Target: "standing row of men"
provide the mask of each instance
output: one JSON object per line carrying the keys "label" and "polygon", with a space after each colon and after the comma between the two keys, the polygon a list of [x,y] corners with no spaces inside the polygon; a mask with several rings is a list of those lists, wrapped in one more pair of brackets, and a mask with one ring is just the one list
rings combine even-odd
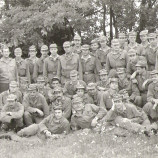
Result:
{"label": "standing row of men", "polygon": [[[34,45],[29,48],[29,58],[25,60],[21,58],[22,52],[21,48],[14,49],[15,59],[9,59],[9,47],[3,47],[2,56],[0,60],[0,88],[1,92],[0,97],[1,115],[2,129],[7,130],[13,126],[20,136],[31,135],[39,133],[49,137],[53,133],[69,133],[70,129],[74,130],[87,128],[91,128],[95,130],[101,129],[107,122],[113,125],[119,124],[121,127],[135,132],[146,131],[150,132],[151,128],[157,130],[157,89],[156,89],[158,81],[157,60],[158,39],[155,33],[148,34],[147,29],[139,33],[142,41],[141,45],[135,42],[136,36],[135,32],[129,32],[129,45],[124,33],[120,33],[119,39],[113,39],[111,48],[106,45],[107,40],[105,36],[102,36],[97,39],[92,40],[91,45],[85,44],[81,46],[81,37],[77,35],[74,38],[75,47],[72,47],[69,41],[64,42],[63,47],[66,53],[59,57],[57,53],[58,49],[56,44],[50,44],[49,49],[45,44],[41,48],[41,57],[37,59],[36,55],[37,51]],[[47,56],[50,50],[51,55]]]}

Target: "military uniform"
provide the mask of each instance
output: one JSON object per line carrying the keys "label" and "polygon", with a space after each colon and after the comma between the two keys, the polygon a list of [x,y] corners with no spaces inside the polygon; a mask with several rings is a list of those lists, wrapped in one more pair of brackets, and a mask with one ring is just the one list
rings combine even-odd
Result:
{"label": "military uniform", "polygon": [[128,46],[126,34],[124,32],[120,32],[119,34],[119,38],[120,48],[122,50],[126,50],[127,52],[127,44]]}
{"label": "military uniform", "polygon": [[[35,62],[39,59],[35,56],[34,58],[30,57],[26,59],[26,61],[29,67],[30,76],[31,80],[31,84],[32,83],[34,82],[33,78],[34,68]],[[30,47],[29,50],[29,51],[33,51],[37,53],[36,50],[35,46],[34,45]]]}
{"label": "military uniform", "polygon": [[[25,124],[28,126],[34,123],[39,123],[43,118],[48,116],[49,114],[49,107],[46,101],[46,100],[43,95],[37,92],[36,96],[35,97],[34,99],[31,98],[29,92],[27,92],[29,93],[25,95],[23,100],[23,104],[25,108],[24,117]],[[30,85],[28,90],[31,91],[35,90],[37,91],[37,87],[34,85],[32,84]]]}
{"label": "military uniform", "polygon": [[140,39],[141,37],[142,36],[146,36],[146,40],[142,41],[143,42],[139,45],[138,50],[138,56],[146,56],[146,53],[149,49],[149,44],[147,40],[147,38],[148,30],[144,30],[140,32]]}
{"label": "military uniform", "polygon": [[70,71],[73,70],[77,70],[79,73],[79,77],[82,81],[82,69],[80,59],[78,55],[79,54],[70,53],[69,55],[65,54],[61,56],[60,55],[59,61],[57,73],[58,78],[60,79],[62,84],[63,84],[67,81],[70,80]]}
{"label": "military uniform", "polygon": [[[70,98],[71,100],[74,94],[75,96],[76,92],[76,86],[77,84],[81,84],[85,86],[86,88],[86,83],[83,81],[81,80],[71,81],[72,80],[68,81],[65,83],[64,90],[64,95]],[[72,70],[70,73],[70,77],[77,76],[78,76],[78,72],[76,70]]]}
{"label": "military uniform", "polygon": [[[106,66],[109,76],[115,77],[116,75],[116,68],[123,67],[123,68],[127,68],[128,59],[127,52],[123,50],[121,50],[121,49],[116,52],[115,51],[111,49],[110,53],[107,55],[107,59]],[[111,42],[114,44],[120,44],[117,42],[119,41],[115,39]]]}
{"label": "military uniform", "polygon": [[[106,69],[103,69],[99,71],[100,80],[102,81],[98,81],[97,84],[97,89],[100,91],[105,91],[109,89],[109,84],[108,73]],[[100,79],[105,76],[104,80]]]}
{"label": "military uniform", "polygon": [[[149,72],[145,70],[146,71],[142,73],[144,74],[139,75],[141,74],[137,74],[133,80],[132,78],[132,85],[131,83],[132,89],[132,96],[134,96],[134,95],[133,94],[137,91],[140,95],[139,97],[138,94],[136,95],[135,96],[137,98],[136,100],[138,101],[135,101],[136,104],[142,107],[147,101],[147,87],[143,87],[143,83],[148,79],[150,78],[150,74]],[[136,65],[136,67],[146,67],[146,62],[144,61],[139,61]]]}
{"label": "military uniform", "polygon": [[[102,119],[106,114],[106,110],[103,108],[101,108],[93,104],[89,104],[83,105],[82,99],[80,98],[74,98],[73,102],[72,103],[73,114],[71,118],[71,126],[72,130],[83,129],[88,128],[92,128],[91,124],[93,119],[96,118],[98,120]],[[78,113],[78,110],[82,110],[82,113]]]}
{"label": "military uniform", "polygon": [[[118,95],[116,97],[115,95],[113,99],[114,103],[114,104],[110,111],[108,111],[106,117],[105,115],[105,120],[106,122],[110,122],[113,125],[115,125],[128,130],[135,133],[143,132],[145,130],[145,126],[149,126],[150,124],[150,123],[147,117],[143,111],[142,112],[138,111],[136,107],[132,104],[125,103],[127,104],[122,103],[122,97]],[[116,103],[119,101],[119,104]],[[121,104],[120,102],[121,100]]]}
{"label": "military uniform", "polygon": [[1,86],[0,91],[0,93],[9,89],[9,82],[12,81],[17,81],[17,75],[18,77],[17,69],[14,59],[8,58],[7,60],[2,57],[0,60],[0,88]]}
{"label": "military uniform", "polygon": [[[90,56],[89,52],[86,56],[82,55],[85,53],[82,53],[81,60],[82,69],[83,75],[83,81],[87,83],[86,84],[93,82],[96,82],[99,70],[101,69],[101,64],[100,66],[98,59],[92,56]],[[82,48],[82,50],[86,51],[89,50],[89,45],[83,45]]]}
{"label": "military uniform", "polygon": [[[68,120],[64,117],[63,116],[59,119],[56,118],[54,114],[55,113],[51,114],[43,120],[39,124],[35,124],[31,125],[30,126],[23,129],[17,133],[20,136],[32,136],[37,134],[39,138],[44,138],[44,139],[48,138],[48,135],[47,137],[46,132],[50,132],[50,136],[51,138],[52,134],[68,134],[70,131],[70,125]],[[59,107],[55,108],[57,109],[54,108],[54,110],[59,109]]]}
{"label": "military uniform", "polygon": [[[0,94],[0,110],[6,103],[7,99],[10,94],[14,94],[17,98],[16,98],[18,102],[22,103],[22,93],[20,92],[21,91],[17,89],[14,93],[9,90],[5,91]],[[18,83],[15,81],[11,81],[9,85],[9,87],[19,88],[18,87]]]}
{"label": "military uniform", "polygon": [[[3,107],[1,113],[0,120],[2,123],[2,129],[6,130],[8,128],[12,127],[14,128],[23,127],[23,119],[24,109],[23,105],[18,102],[13,103],[9,103],[7,102]],[[16,100],[16,96],[14,94],[10,94],[7,99],[7,101],[11,101],[11,102]]]}

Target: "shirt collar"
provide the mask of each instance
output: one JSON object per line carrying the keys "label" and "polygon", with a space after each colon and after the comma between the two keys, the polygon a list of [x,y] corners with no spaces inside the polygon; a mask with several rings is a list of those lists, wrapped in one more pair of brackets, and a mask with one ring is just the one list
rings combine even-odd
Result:
{"label": "shirt collar", "polygon": [[81,59],[85,60],[86,61],[92,57],[90,56],[89,54],[86,58],[82,55]]}
{"label": "shirt collar", "polygon": [[49,56],[51,60],[56,61],[59,57],[58,53],[56,57],[50,56],[52,55]]}

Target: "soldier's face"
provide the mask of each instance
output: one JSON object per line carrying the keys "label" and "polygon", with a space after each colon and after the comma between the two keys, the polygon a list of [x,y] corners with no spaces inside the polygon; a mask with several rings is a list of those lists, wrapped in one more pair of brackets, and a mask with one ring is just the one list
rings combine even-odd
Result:
{"label": "soldier's face", "polygon": [[63,45],[63,47],[65,51],[65,53],[70,53],[71,51],[71,46],[67,44],[68,45]]}
{"label": "soldier's face", "polygon": [[90,89],[89,88],[88,93],[93,96],[96,94],[97,89],[95,88],[94,89]]}
{"label": "soldier's face", "polygon": [[112,43],[112,48],[116,51],[118,51],[120,46],[120,44],[118,43]]}
{"label": "soldier's face", "polygon": [[75,46],[80,46],[81,44],[81,39],[74,39],[74,42]]}
{"label": "soldier's face", "polygon": [[119,113],[123,113],[125,108],[125,107],[122,102],[123,101],[119,100],[114,102],[115,104],[116,111]]}
{"label": "soldier's face", "polygon": [[29,53],[30,57],[35,57],[37,52],[35,51],[37,50],[30,50]]}
{"label": "soldier's face", "polygon": [[50,48],[50,51],[52,55],[56,55],[58,50],[57,48]]}
{"label": "soldier's face", "polygon": [[74,82],[78,80],[78,75],[73,75],[75,76],[70,76],[71,81]]}
{"label": "soldier's face", "polygon": [[27,83],[20,83],[20,88],[25,89],[27,89],[29,84]]}
{"label": "soldier's face", "polygon": [[89,54],[89,49],[82,49],[82,53],[85,57],[86,56]]}
{"label": "soldier's face", "polygon": [[136,41],[136,36],[129,36],[129,41],[132,42],[132,43]]}
{"label": "soldier's face", "polygon": [[135,61],[137,56],[136,57],[136,53],[134,54],[135,53],[129,55],[130,62],[131,60],[132,62]]}
{"label": "soldier's face", "polygon": [[44,88],[45,84],[45,82],[43,81],[37,81],[37,84],[38,88]]}
{"label": "soldier's face", "polygon": [[100,44],[102,48],[106,47],[107,43],[106,45],[107,41],[106,40],[102,40],[101,39]]}
{"label": "soldier's face", "polygon": [[62,110],[55,110],[54,114],[57,119],[61,119],[62,117],[62,113],[63,115]]}
{"label": "soldier's face", "polygon": [[105,74],[101,74],[103,75],[100,75],[100,80],[102,81],[106,81],[108,77],[109,76]]}
{"label": "soldier's face", "polygon": [[84,95],[84,91],[85,93],[84,89],[77,89],[77,90],[76,94],[80,97],[82,98]]}
{"label": "soldier's face", "polygon": [[137,72],[140,74],[142,74],[144,69],[145,68],[140,67],[136,67]]}
{"label": "soldier's face", "polygon": [[51,87],[52,86],[54,88],[59,86],[60,85],[59,81],[52,81]]}
{"label": "soldier's face", "polygon": [[6,49],[3,49],[2,54],[5,58],[8,58],[10,53],[9,49],[8,48],[4,48]]}
{"label": "soldier's face", "polygon": [[151,40],[153,41],[149,41],[152,48],[153,46],[154,48],[158,46],[158,43],[156,39]]}
{"label": "soldier's face", "polygon": [[140,38],[142,42],[147,41],[147,35],[140,35]]}
{"label": "soldier's face", "polygon": [[55,90],[54,95],[57,99],[61,99],[63,95],[64,94],[60,91],[56,91]]}
{"label": "soldier's face", "polygon": [[48,54],[48,50],[41,50],[41,53],[44,58],[46,58]]}
{"label": "soldier's face", "polygon": [[118,82],[111,82],[110,84],[110,88],[113,90],[118,90]]}
{"label": "soldier's face", "polygon": [[15,52],[15,56],[17,57],[21,57],[22,53],[22,51],[18,50],[20,51]]}
{"label": "soldier's face", "polygon": [[119,38],[119,42],[120,44],[124,44],[127,40],[126,37],[122,37],[124,36],[120,37]]}
{"label": "soldier's face", "polygon": [[11,93],[15,93],[17,91],[18,87],[16,86],[10,86],[9,89]]}
{"label": "soldier's face", "polygon": [[35,98],[37,94],[37,91],[36,90],[33,90],[29,91],[29,94],[31,98]]}
{"label": "soldier's face", "polygon": [[120,80],[124,80],[126,75],[125,73],[118,73],[118,77]]}
{"label": "soldier's face", "polygon": [[93,43],[92,45],[91,43],[91,48],[94,52],[95,51],[98,49],[98,44],[97,43]]}

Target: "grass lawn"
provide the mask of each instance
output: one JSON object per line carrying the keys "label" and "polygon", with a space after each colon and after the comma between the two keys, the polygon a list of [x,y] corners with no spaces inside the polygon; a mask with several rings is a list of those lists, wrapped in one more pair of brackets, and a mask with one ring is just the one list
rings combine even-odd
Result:
{"label": "grass lawn", "polygon": [[147,137],[144,135],[139,135],[129,134],[125,137],[117,137],[109,132],[105,134],[96,134],[89,132],[78,131],[78,132],[70,134],[64,138],[56,140],[49,140],[45,142],[40,142],[33,140],[26,141],[26,139],[20,142],[6,140],[0,139],[0,158],[158,158],[158,136]]}

